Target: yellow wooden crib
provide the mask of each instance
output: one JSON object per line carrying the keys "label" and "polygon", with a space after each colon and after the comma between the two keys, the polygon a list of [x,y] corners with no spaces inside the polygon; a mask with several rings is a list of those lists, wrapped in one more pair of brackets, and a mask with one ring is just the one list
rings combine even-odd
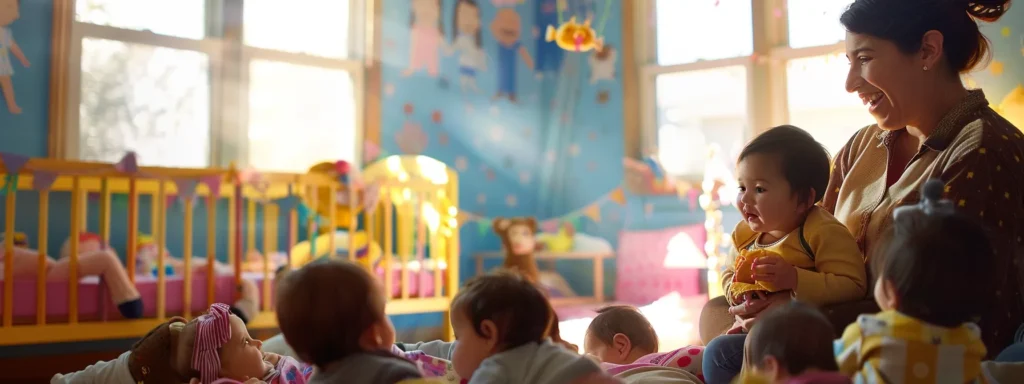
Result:
{"label": "yellow wooden crib", "polygon": [[[130,338],[141,336],[171,316],[196,317],[213,302],[231,303],[238,299],[243,285],[258,290],[258,311],[249,321],[250,328],[276,327],[272,293],[275,270],[280,266],[298,267],[321,257],[338,257],[356,260],[381,279],[392,295],[387,308],[389,314],[444,312],[447,337],[452,337],[448,309],[458,287],[457,173],[435,159],[422,156],[390,156],[363,168],[360,188],[340,181],[336,175],[313,171],[301,174],[240,172],[233,169],[180,169],[134,166],[133,154],[116,164],[31,159],[17,164],[0,162],[3,223],[3,258],[0,289],[0,346]],[[81,275],[93,267],[80,265],[79,256],[94,238],[103,247],[120,250],[130,284],[140,293],[144,310],[140,319],[123,319],[111,302],[109,278]],[[140,266],[148,254],[153,265]],[[51,258],[58,247],[63,257]]]}

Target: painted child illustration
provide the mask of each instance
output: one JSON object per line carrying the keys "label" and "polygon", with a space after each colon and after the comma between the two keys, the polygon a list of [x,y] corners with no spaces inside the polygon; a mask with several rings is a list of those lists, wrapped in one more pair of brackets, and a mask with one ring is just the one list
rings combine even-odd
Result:
{"label": "painted child illustration", "polygon": [[439,51],[443,42],[443,21],[441,15],[441,0],[413,0],[410,22],[410,48],[409,67],[403,72],[403,76],[410,76],[421,69],[425,69],[430,77],[436,77],[439,73]]}
{"label": "painted child illustration", "polygon": [[562,65],[564,57],[564,50],[558,47],[556,43],[546,41],[541,34],[548,26],[558,26],[558,0],[539,0],[534,3],[535,16],[534,14],[533,38],[536,39],[536,65],[535,69],[537,78],[542,78],[545,73],[557,73],[560,69]]}
{"label": "painted child illustration", "polygon": [[14,91],[11,77],[14,73],[13,67],[11,62],[10,55],[14,55],[26,69],[31,66],[23,52],[14,39],[11,30],[9,26],[20,17],[20,0],[0,0],[0,89],[3,92],[8,109],[13,114],[20,114],[22,110],[16,103]]}
{"label": "painted child illustration", "polygon": [[533,69],[534,65],[533,60],[526,48],[521,43],[521,17],[513,8],[503,8],[498,10],[491,24],[491,31],[498,44],[498,89],[494,99],[506,97],[512,102],[516,102],[516,85],[517,55],[522,58],[528,68]]}
{"label": "painted child illustration", "polygon": [[454,8],[453,20],[455,27],[454,40],[448,52],[460,51],[459,62],[460,85],[463,91],[469,89],[478,92],[476,81],[476,73],[486,69],[486,55],[482,46],[480,11],[479,6],[476,0],[458,0]]}

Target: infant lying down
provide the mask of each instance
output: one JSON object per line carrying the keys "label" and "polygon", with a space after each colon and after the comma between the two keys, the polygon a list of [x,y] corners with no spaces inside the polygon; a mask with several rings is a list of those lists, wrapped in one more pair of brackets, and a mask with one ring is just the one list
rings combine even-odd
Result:
{"label": "infant lying down", "polygon": [[313,372],[312,367],[291,357],[262,352],[260,348],[262,343],[250,337],[241,319],[231,313],[227,305],[218,303],[211,306],[209,312],[188,323],[178,316],[152,330],[130,349],[115,360],[97,363],[77,372],[66,374],[57,374],[51,380],[51,384],[107,383],[112,384],[175,384],[190,383],[199,384],[228,383],[306,384]]}

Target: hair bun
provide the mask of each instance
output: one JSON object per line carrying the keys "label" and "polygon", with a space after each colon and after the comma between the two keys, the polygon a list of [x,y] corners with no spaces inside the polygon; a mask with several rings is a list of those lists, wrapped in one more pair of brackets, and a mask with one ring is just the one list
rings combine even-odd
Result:
{"label": "hair bun", "polygon": [[987,22],[995,22],[1008,11],[1012,0],[966,0],[966,12],[974,18]]}

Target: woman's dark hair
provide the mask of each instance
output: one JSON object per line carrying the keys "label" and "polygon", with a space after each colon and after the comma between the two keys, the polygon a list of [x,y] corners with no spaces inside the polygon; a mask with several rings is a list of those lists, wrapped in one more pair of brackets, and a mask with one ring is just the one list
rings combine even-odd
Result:
{"label": "woman's dark hair", "polygon": [[[438,17],[437,31],[441,36],[442,40],[444,35],[444,22],[443,17]],[[410,14],[410,21],[409,23],[410,27],[414,26],[416,20],[415,13],[411,11]],[[436,0],[436,2],[439,14],[440,15],[442,11],[442,0]]]}
{"label": "woman's dark hair", "polygon": [[996,274],[996,258],[988,235],[980,223],[956,213],[914,211],[898,215],[868,261],[874,276],[879,276],[891,286],[897,299],[897,311],[928,323],[945,327],[958,326],[966,322],[978,321],[984,310],[991,304],[990,299],[996,286],[993,278]]}
{"label": "woman's dark hair", "polygon": [[802,129],[791,125],[782,125],[770,129],[757,136],[744,147],[739,156],[738,162],[753,154],[769,154],[778,157],[782,173],[801,203],[810,197],[813,189],[816,203],[822,199],[828,184],[831,166],[829,152],[808,133]]}
{"label": "woman's dark hair", "polygon": [[374,288],[377,283],[373,276],[360,265],[344,260],[325,260],[313,262],[297,270],[288,272],[278,286],[276,304],[279,327],[285,339],[301,359],[321,368],[330,363],[357,353],[367,352],[360,345],[360,338],[372,325],[383,320],[384,308],[374,295]]}
{"label": "woman's dark hair", "polygon": [[[454,41],[458,34],[459,16],[459,6],[470,6],[477,14],[478,20],[480,17],[480,10],[476,0],[458,0],[453,8],[453,22],[451,40]],[[482,37],[481,33],[482,27],[478,27],[474,35],[474,43],[477,48],[482,48]]]}
{"label": "woman's dark hair", "polygon": [[744,350],[747,363],[760,366],[766,357],[773,356],[789,375],[798,375],[809,369],[815,369],[825,371],[838,371],[838,366],[834,354],[833,342],[836,337],[832,324],[818,309],[798,301],[793,301],[780,307],[768,310],[753,327],[748,335],[748,344]]}
{"label": "woman's dark hair", "polygon": [[481,325],[484,320],[490,320],[496,324],[500,346],[504,350],[515,348],[531,342],[541,342],[551,336],[557,324],[555,313],[544,294],[520,273],[508,270],[500,270],[496,272],[474,278],[465,284],[456,295],[451,304],[452,312],[462,313],[469,320],[477,334],[483,337],[487,337]]}
{"label": "woman's dark hair", "polygon": [[607,345],[612,345],[614,336],[618,334],[624,334],[629,340],[633,347],[641,348],[649,353],[659,352],[659,339],[653,327],[646,317],[635,307],[626,305],[612,305],[597,310],[598,315],[591,321],[586,333]]}
{"label": "woman's dark hair", "polygon": [[891,41],[903,52],[909,54],[917,52],[921,47],[923,35],[927,32],[933,30],[940,32],[944,36],[943,49],[948,63],[952,71],[958,74],[971,71],[986,59],[990,52],[990,42],[980,31],[977,21],[994,22],[1007,12],[1010,6],[1011,0],[855,0],[840,17],[840,21],[850,33],[863,34]]}

